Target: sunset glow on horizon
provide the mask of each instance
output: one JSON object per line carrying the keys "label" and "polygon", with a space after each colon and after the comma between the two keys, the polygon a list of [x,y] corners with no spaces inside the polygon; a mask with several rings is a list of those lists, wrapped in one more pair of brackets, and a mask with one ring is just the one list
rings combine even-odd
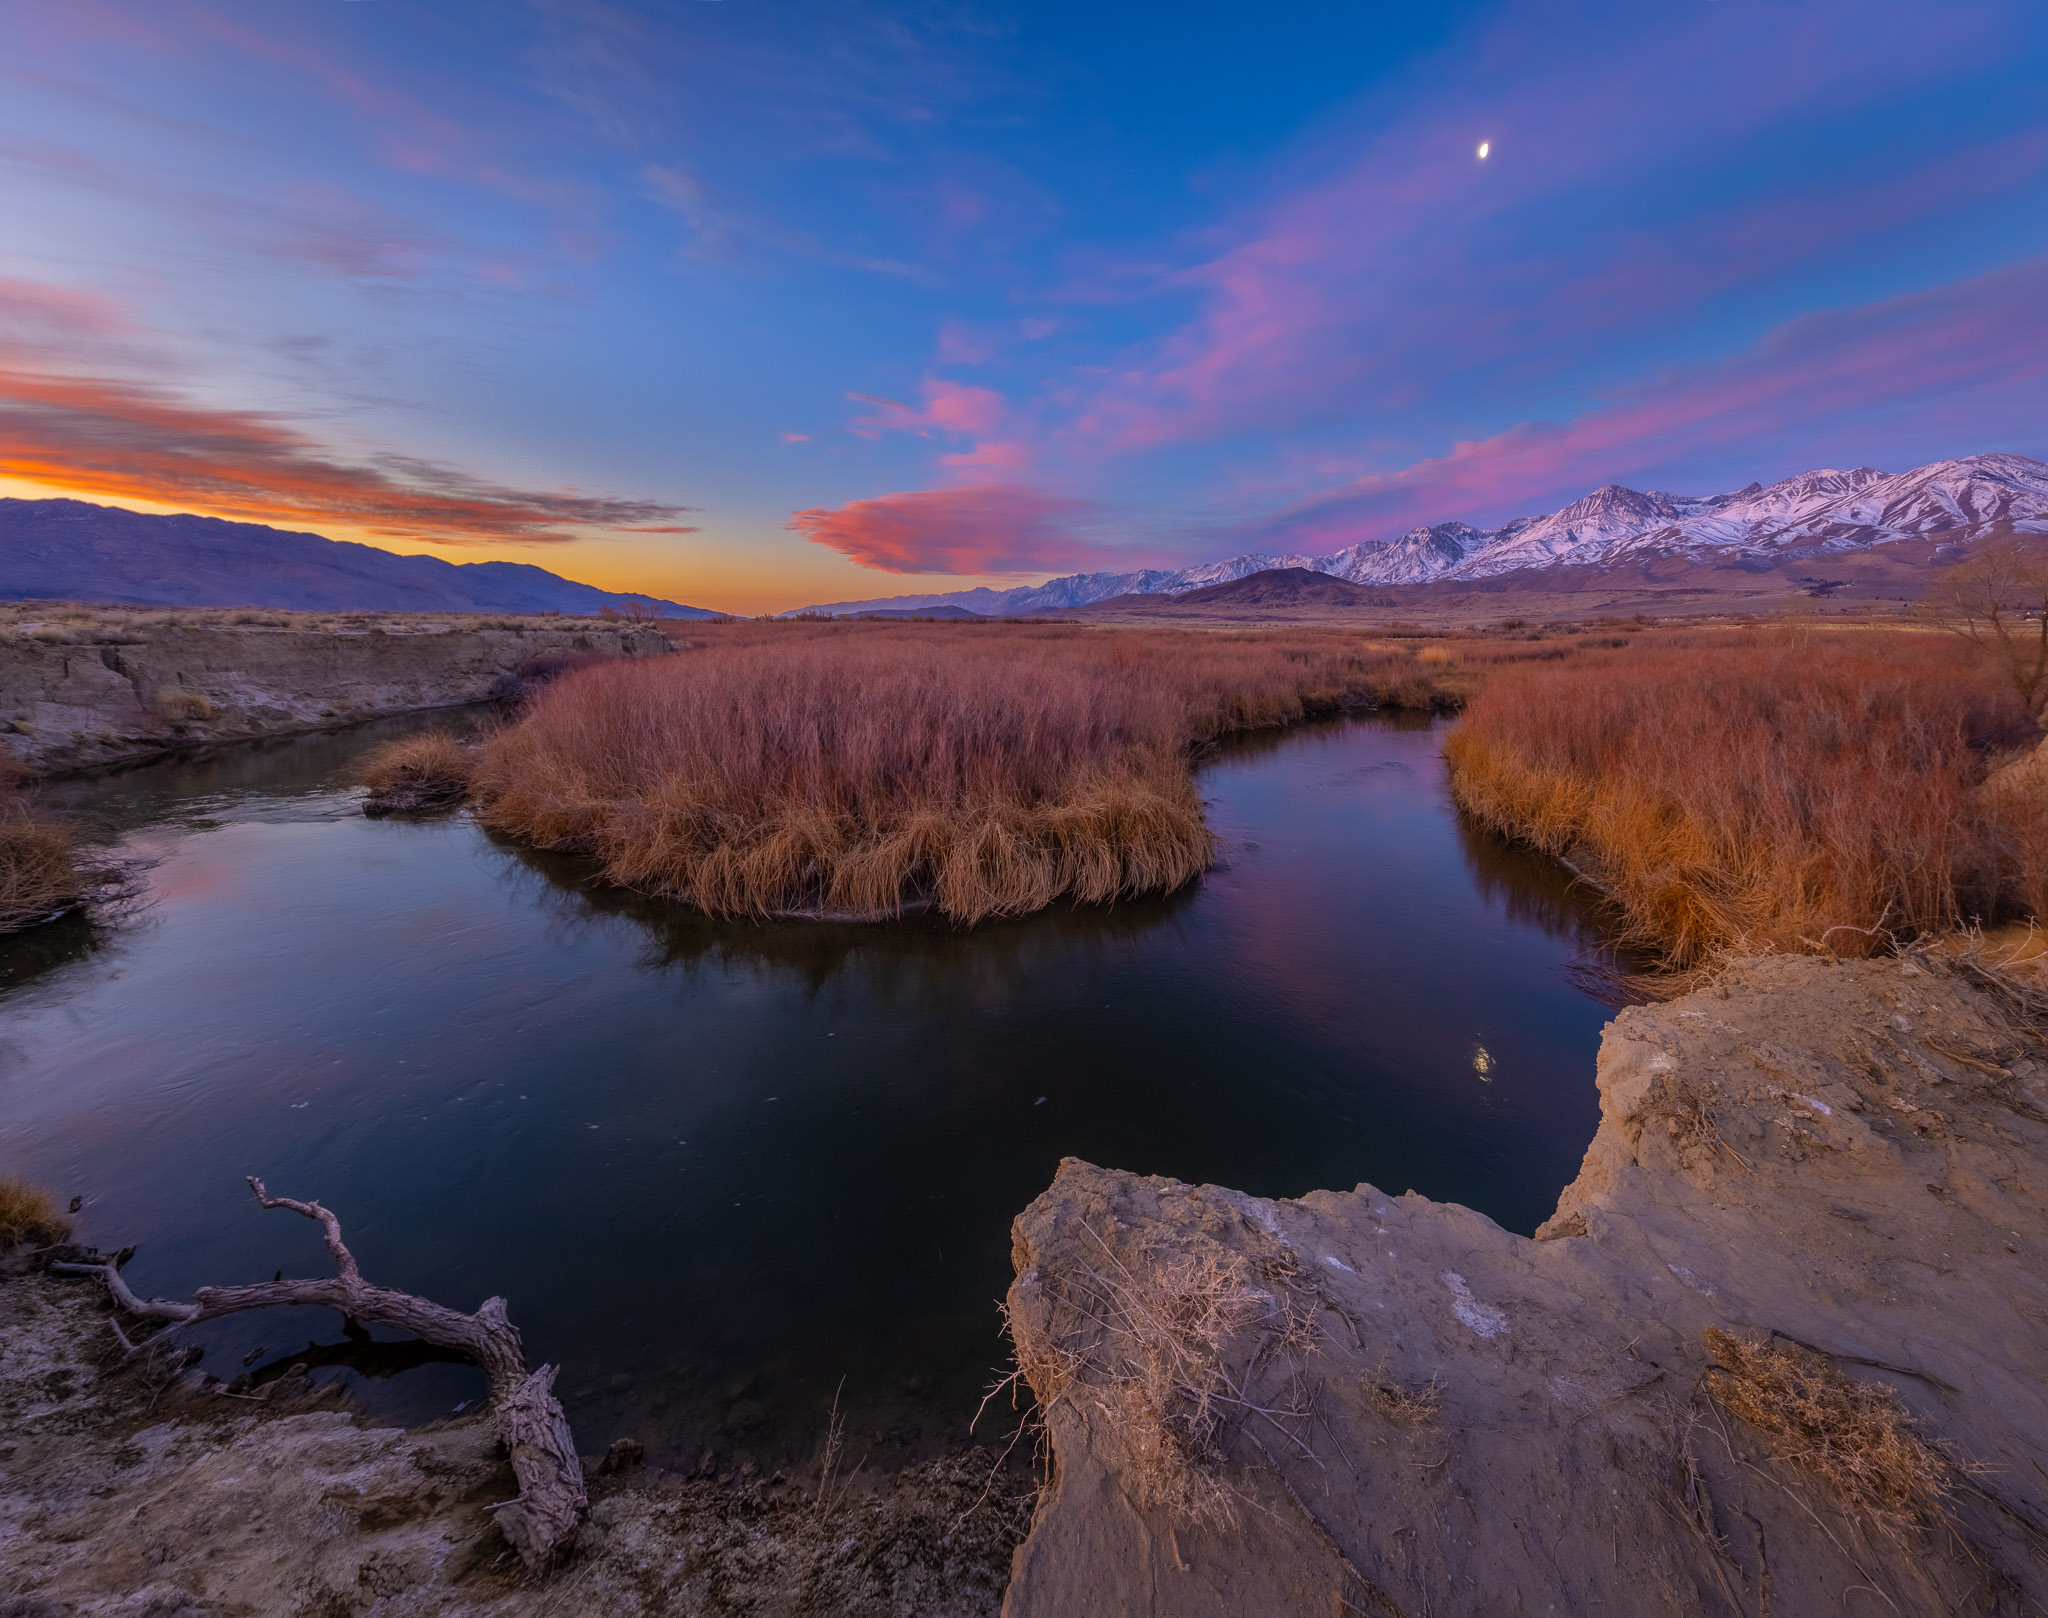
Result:
{"label": "sunset glow on horizon", "polygon": [[2003,0],[1928,8],[1891,0],[1555,8],[1474,0],[1375,13],[1323,2],[1249,35],[1237,10],[622,0],[266,5],[254,0],[0,0],[11,45],[0,71],[0,497],[73,499],[258,522],[460,561],[509,557],[606,587],[741,612],[1387,539],[1417,524],[1545,512],[1607,482],[1704,494],[1822,466],[1904,467],[1985,450],[2048,457],[2047,12]]}

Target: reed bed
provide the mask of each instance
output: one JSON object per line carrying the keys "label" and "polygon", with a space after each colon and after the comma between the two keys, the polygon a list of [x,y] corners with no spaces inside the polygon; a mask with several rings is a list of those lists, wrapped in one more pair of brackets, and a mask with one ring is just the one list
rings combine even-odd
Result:
{"label": "reed bed", "polygon": [[783,624],[715,626],[687,654],[573,671],[536,696],[525,716],[483,746],[473,787],[484,824],[542,847],[593,855],[607,880],[726,915],[814,912],[873,917],[926,901],[963,924],[1030,912],[1064,897],[1087,903],[1176,888],[1207,868],[1214,850],[1189,767],[1194,746],[1230,730],[1289,723],[1311,711],[1376,701],[1430,702],[1440,683],[1407,646],[1373,646],[1354,633],[1238,634],[1012,625]]}
{"label": "reed bed", "polygon": [[2024,705],[1975,650],[1959,640],[1923,633],[1792,630],[1668,634],[1560,664],[1504,669],[1484,684],[1446,745],[1455,799],[1479,820],[1573,862],[1613,897],[1637,940],[1683,968],[1732,947],[1873,954],[1900,940],[2042,909],[2048,886],[2048,830],[2038,793],[1983,790],[1988,773],[2040,734]]}

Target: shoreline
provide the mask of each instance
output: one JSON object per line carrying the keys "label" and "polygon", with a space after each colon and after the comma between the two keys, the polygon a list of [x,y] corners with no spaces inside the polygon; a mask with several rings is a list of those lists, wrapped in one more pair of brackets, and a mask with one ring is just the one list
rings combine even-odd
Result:
{"label": "shoreline", "polygon": [[[95,1293],[36,1275],[0,1279],[0,1401],[16,1439],[0,1514],[0,1553],[61,1611],[110,1618],[145,1591],[244,1601],[295,1559],[284,1533],[318,1533],[316,1576],[374,1613],[537,1614],[577,1600],[622,1613],[660,1612],[672,1589],[722,1599],[795,1587],[726,1584],[743,1543],[772,1542],[811,1578],[848,1542],[900,1560],[893,1595],[862,1585],[832,1611],[1111,1615],[1539,1610],[1693,1611],[1818,1610],[1858,1582],[1903,1610],[2031,1611],[2047,1591],[2048,1500],[2027,1462],[2048,1435],[2048,1398],[2032,1378],[2048,1317],[2048,1198],[2032,1168],[2048,1145],[2048,1051],[2029,992],[1934,952],[1867,962],[1787,956],[1740,962],[1686,998],[1626,1010],[1607,1024],[1598,1069],[1602,1116],[1579,1173],[1533,1240],[1464,1207],[1365,1187],[1274,1201],[1068,1162],[1014,1226],[1013,1338],[1044,1419],[1052,1468],[1034,1511],[1030,1479],[1001,1473],[997,1512],[967,1549],[947,1534],[981,1488],[957,1459],[921,1463],[838,1496],[822,1477],[595,1472],[593,1520],[568,1563],[532,1583],[505,1575],[484,1507],[510,1490],[475,1423],[374,1427],[289,1375],[274,1410],[250,1410],[189,1370],[167,1390],[118,1365]],[[1867,1389],[1951,1466],[1942,1494],[1877,1515],[1802,1464],[1785,1437],[1731,1414],[1714,1331]],[[1103,1315],[1102,1299],[1180,1298],[1158,1317],[1207,1320],[1162,1388]],[[151,1523],[184,1523],[176,1542],[211,1552],[152,1567],[134,1551]],[[240,1523],[236,1480],[262,1467],[262,1513]],[[1222,1421],[1190,1423],[1191,1397],[1207,1392]]]}
{"label": "shoreline", "polygon": [[245,741],[340,730],[361,722],[489,701],[496,683],[530,660],[587,654],[629,659],[663,655],[676,648],[668,635],[653,626],[538,621],[514,628],[431,623],[339,629],[175,625],[92,639],[43,641],[20,631],[0,636],[0,761],[43,779],[61,779]]}
{"label": "shoreline", "polygon": [[[1623,1011],[1605,1030],[1598,1072],[1603,1116],[1580,1173],[1532,1241],[1464,1207],[1369,1187],[1273,1201],[1069,1162],[1015,1226],[1017,1278],[1008,1298],[1021,1366],[1046,1414],[1055,1479],[1017,1563],[1006,1618],[1421,1611],[1818,1611],[1859,1583],[1897,1611],[2032,1612],[2047,1591],[2048,1500],[2030,1460],[2048,1437],[2048,1398],[2029,1372],[2044,1348],[2048,1204],[2034,1168],[2048,1143],[2048,1051],[2026,993],[1934,954],[1854,962],[1787,956],[1736,963],[1688,997]],[[1928,1499],[1847,1498],[1812,1462],[1814,1440],[1747,1424],[1714,1330],[1893,1414],[1945,1478]],[[1144,1319],[1208,1321],[1208,1331],[1148,1342]]]}

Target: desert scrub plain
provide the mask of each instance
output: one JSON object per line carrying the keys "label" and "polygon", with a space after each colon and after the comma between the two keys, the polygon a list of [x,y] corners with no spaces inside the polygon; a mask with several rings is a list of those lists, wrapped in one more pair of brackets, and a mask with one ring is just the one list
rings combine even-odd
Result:
{"label": "desert scrub plain", "polygon": [[1062,898],[1089,903],[1179,887],[1210,865],[1214,849],[1191,773],[1197,748],[1226,732],[1292,723],[1312,713],[1364,706],[1456,707],[1491,665],[1572,654],[1587,638],[1535,642],[1475,637],[1452,644],[1332,630],[1201,632],[1002,622],[980,625],[782,622],[694,628],[687,655],[640,665],[608,664],[574,672],[538,695],[521,719],[484,743],[472,774],[478,816],[489,828],[540,847],[592,856],[607,881],[727,916],[806,912],[881,917],[924,902],[963,924],[1032,912]]}

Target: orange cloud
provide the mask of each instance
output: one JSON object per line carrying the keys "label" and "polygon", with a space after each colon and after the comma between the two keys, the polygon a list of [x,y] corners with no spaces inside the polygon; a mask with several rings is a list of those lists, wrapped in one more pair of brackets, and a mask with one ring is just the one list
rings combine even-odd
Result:
{"label": "orange cloud", "polygon": [[113,354],[105,339],[130,329],[115,310],[101,301],[30,283],[0,282],[0,476],[82,494],[183,506],[227,517],[286,523],[345,523],[381,537],[448,544],[559,542],[577,537],[564,529],[591,528],[662,533],[695,531],[669,521],[688,508],[653,502],[519,489],[480,480],[420,459],[383,454],[364,462],[343,459],[298,429],[266,414],[201,406],[158,384],[114,376],[77,374],[62,363],[83,353]]}

